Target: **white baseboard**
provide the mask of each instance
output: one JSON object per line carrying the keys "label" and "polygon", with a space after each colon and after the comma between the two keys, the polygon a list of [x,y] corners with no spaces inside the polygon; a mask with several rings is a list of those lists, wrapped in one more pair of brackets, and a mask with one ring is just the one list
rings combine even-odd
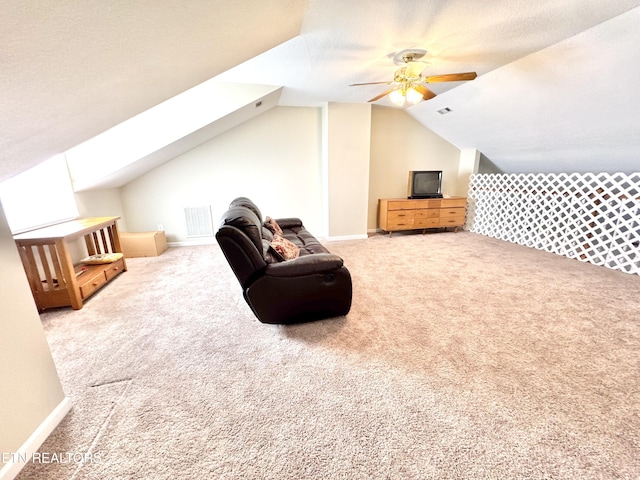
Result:
{"label": "white baseboard", "polygon": [[[16,458],[31,458],[57,426],[72,408],[72,404],[68,397],[65,397],[58,405],[36,429],[20,448],[17,452],[13,452]],[[26,464],[18,461],[14,461],[9,463],[5,463],[3,467],[0,471],[0,480],[12,480],[16,477]]]}
{"label": "white baseboard", "polygon": [[327,241],[335,241],[350,240],[363,239],[367,239],[369,235],[365,234],[357,234],[357,235],[335,236],[333,236],[325,237]]}
{"label": "white baseboard", "polygon": [[204,237],[196,239],[183,241],[171,242],[167,243],[168,247],[185,246],[191,246],[206,245],[217,244],[215,237]]}
{"label": "white baseboard", "polygon": [[[191,246],[217,244],[215,237],[207,237],[205,238],[192,240],[173,242],[167,242],[168,247],[187,246]],[[363,239],[369,238],[367,234],[358,234],[356,235],[337,236],[323,237],[316,237],[320,240],[333,241]]]}

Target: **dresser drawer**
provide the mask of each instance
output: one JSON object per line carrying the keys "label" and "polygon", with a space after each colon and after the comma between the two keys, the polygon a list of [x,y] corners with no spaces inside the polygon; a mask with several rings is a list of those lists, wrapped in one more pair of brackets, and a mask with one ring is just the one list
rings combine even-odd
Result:
{"label": "dresser drawer", "polygon": [[400,230],[409,229],[413,228],[414,222],[414,211],[392,211],[388,212],[387,221],[387,230]]}
{"label": "dresser drawer", "polygon": [[435,228],[439,226],[440,221],[438,217],[423,217],[421,218],[416,218],[414,221],[414,228]]}
{"label": "dresser drawer", "polygon": [[387,218],[390,223],[401,222],[405,223],[409,221],[413,222],[414,216],[414,211],[389,211],[387,217]]}
{"label": "dresser drawer", "polygon": [[461,207],[466,208],[467,203],[467,199],[465,198],[445,198],[441,199],[441,208],[456,207]]}
{"label": "dresser drawer", "polygon": [[465,215],[465,209],[463,208],[442,208],[440,211],[440,218],[445,218],[462,216],[463,218]]}
{"label": "dresser drawer", "polygon": [[437,218],[440,216],[440,209],[423,209],[419,210],[415,210],[414,215],[415,220],[421,219],[425,219],[430,218],[430,219]]}
{"label": "dresser drawer", "polygon": [[80,286],[80,290],[82,298],[85,299],[87,298],[101,287],[107,283],[107,279],[104,271],[95,271],[91,277],[85,278]]}
{"label": "dresser drawer", "polygon": [[465,222],[465,215],[463,214],[464,215],[446,217],[444,218],[440,218],[439,221],[440,226],[446,227],[451,226],[463,226]]}
{"label": "dresser drawer", "polygon": [[388,201],[387,206],[388,211],[402,210],[411,210],[416,208],[416,202],[411,200],[399,200],[395,201]]}
{"label": "dresser drawer", "polygon": [[120,273],[124,271],[124,261],[121,259],[114,262],[105,266],[105,271],[104,271],[107,282]]}

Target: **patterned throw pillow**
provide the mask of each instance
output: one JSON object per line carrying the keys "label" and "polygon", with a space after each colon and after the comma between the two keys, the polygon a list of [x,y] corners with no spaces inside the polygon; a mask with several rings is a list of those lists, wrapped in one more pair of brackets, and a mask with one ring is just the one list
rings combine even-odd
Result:
{"label": "patterned throw pillow", "polygon": [[283,232],[281,228],[275,220],[268,216],[267,215],[265,222],[265,226],[271,230],[275,235],[283,235]]}
{"label": "patterned throw pillow", "polygon": [[96,254],[85,258],[81,260],[81,263],[88,264],[88,265],[95,264],[103,264],[112,263],[122,258],[124,254],[120,253],[106,253],[104,254]]}
{"label": "patterned throw pillow", "polygon": [[299,247],[292,242],[280,235],[276,234],[273,240],[269,246],[284,260],[289,260],[293,259],[298,258],[300,252]]}

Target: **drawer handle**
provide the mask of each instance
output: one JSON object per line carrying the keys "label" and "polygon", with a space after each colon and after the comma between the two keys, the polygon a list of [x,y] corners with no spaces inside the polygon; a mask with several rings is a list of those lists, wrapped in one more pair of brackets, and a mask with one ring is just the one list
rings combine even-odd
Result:
{"label": "drawer handle", "polygon": [[92,284],[93,286],[97,286],[98,284],[98,282],[93,282]]}

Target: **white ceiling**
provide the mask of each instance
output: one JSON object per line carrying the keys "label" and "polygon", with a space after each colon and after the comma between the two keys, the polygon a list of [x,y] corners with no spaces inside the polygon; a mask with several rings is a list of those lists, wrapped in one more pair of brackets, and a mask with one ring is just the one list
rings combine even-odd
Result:
{"label": "white ceiling", "polygon": [[[319,105],[325,102],[363,102],[385,90],[385,86],[348,87],[351,83],[390,80],[400,51],[414,47],[427,50],[428,74],[476,71],[479,77],[472,82],[431,85],[438,97],[406,110],[410,115],[460,148],[477,148],[504,171],[640,171],[640,100],[634,80],[640,77],[640,0],[499,0],[471,2],[467,0],[261,0],[206,0],[149,2],[62,0],[47,2],[4,2],[0,19],[0,180],[70,148],[173,96],[221,73],[219,81],[283,86],[280,105]],[[434,112],[447,105],[453,112],[443,117]]]}
{"label": "white ceiling", "polygon": [[[431,84],[430,89],[439,95],[434,99],[405,109],[412,116],[459,148],[476,148],[506,172],[640,171],[640,95],[635,84],[640,77],[640,9],[638,0],[539,0],[535,2],[516,0],[473,1],[463,0],[420,0],[366,1],[310,0],[300,36],[218,76],[221,81],[238,81],[253,77],[265,82],[284,86],[280,105],[318,105],[324,102],[364,102],[389,88],[386,84],[351,88],[349,84],[391,80],[402,51],[413,48],[427,50],[427,75],[475,71],[479,76],[475,81]],[[443,117],[436,111],[447,106],[453,111]],[[392,106],[387,96],[375,104]]]}
{"label": "white ceiling", "polygon": [[[640,172],[640,95],[636,83],[640,76],[640,8],[636,8],[595,27],[484,75],[477,80],[411,109],[412,116],[460,148],[476,148],[502,169],[509,172]],[[442,116],[436,111],[448,106],[453,112]]]}
{"label": "white ceiling", "polygon": [[81,143],[94,136],[202,82],[299,34],[308,0],[260,0],[258,7],[254,0],[107,0],[101,1],[57,0],[53,1],[5,1],[0,7],[0,181]]}

